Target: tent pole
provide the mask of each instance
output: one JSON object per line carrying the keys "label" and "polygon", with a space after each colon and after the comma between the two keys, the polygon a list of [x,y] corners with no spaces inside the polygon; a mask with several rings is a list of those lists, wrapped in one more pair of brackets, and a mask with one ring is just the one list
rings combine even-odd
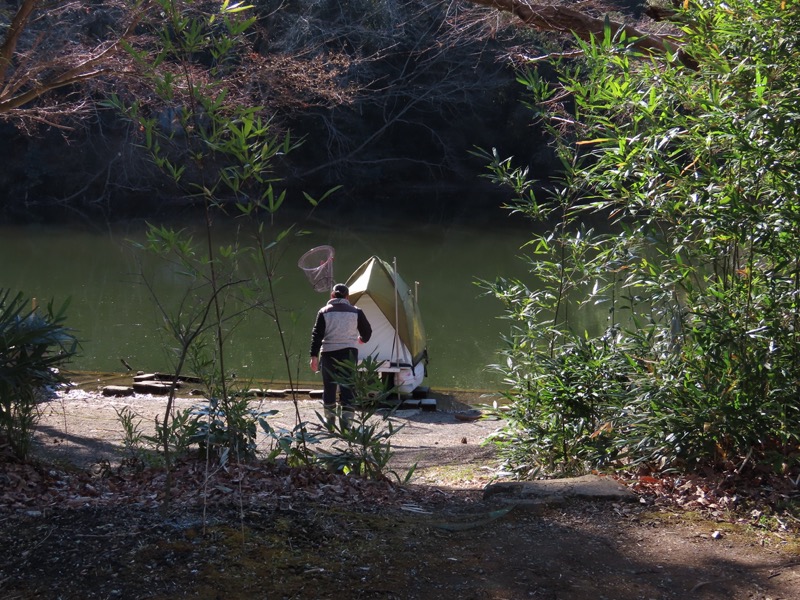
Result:
{"label": "tent pole", "polygon": [[399,362],[397,358],[397,354],[399,342],[399,306],[398,302],[397,265],[397,261],[396,257],[393,257],[393,267],[394,271],[393,275],[394,291],[395,315],[395,321],[394,326],[395,338],[393,346],[392,358],[394,363],[399,367]]}

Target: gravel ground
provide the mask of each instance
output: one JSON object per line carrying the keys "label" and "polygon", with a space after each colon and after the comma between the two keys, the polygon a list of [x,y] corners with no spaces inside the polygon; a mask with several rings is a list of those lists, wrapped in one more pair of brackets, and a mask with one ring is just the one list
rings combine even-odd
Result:
{"label": "gravel ground", "polygon": [[[123,410],[135,414],[139,429],[146,435],[153,434],[155,419],[163,420],[167,397],[145,394],[120,397],[103,395],[103,384],[84,384],[59,393],[43,405],[35,440],[35,453],[44,458],[85,468],[103,461],[115,465],[123,458],[125,433],[120,417]],[[494,448],[481,443],[500,426],[500,421],[488,417],[477,406],[488,399],[479,392],[451,392],[431,394],[431,398],[436,400],[436,410],[398,408],[389,418],[393,426],[400,428],[392,438],[393,459],[390,465],[397,470],[406,470],[416,463],[418,477],[424,477],[427,470],[434,469],[439,473],[451,466],[462,470],[469,465],[486,465],[494,455]],[[306,393],[300,396],[296,403],[287,398],[254,398],[250,407],[259,411],[278,411],[267,420],[273,428],[292,429],[299,420],[309,423],[312,430],[318,425],[322,402]],[[174,408],[181,410],[197,405],[201,400],[196,397],[179,397]],[[259,448],[266,450],[272,441],[260,431],[258,440]],[[472,420],[476,412],[482,412],[484,418]]]}

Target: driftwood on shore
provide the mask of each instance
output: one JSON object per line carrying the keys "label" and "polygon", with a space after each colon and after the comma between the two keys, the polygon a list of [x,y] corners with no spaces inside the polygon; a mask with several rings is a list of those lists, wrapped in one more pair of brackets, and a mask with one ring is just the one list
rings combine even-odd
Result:
{"label": "driftwood on shore", "polygon": [[[189,386],[201,383],[200,378],[189,376],[177,376],[157,372],[155,373],[139,373],[133,376],[133,381],[131,385],[108,385],[102,388],[102,394],[106,396],[123,397],[132,396],[137,393],[161,396],[169,394],[171,388],[182,390],[184,394],[193,395],[202,395],[201,391]],[[273,389],[252,388],[240,393],[249,397],[262,398],[277,398],[318,399],[322,397],[322,390],[306,388],[295,388]],[[426,388],[421,388],[409,397],[399,399],[399,408],[407,409],[436,410],[437,404],[436,399],[426,397],[430,390]]]}

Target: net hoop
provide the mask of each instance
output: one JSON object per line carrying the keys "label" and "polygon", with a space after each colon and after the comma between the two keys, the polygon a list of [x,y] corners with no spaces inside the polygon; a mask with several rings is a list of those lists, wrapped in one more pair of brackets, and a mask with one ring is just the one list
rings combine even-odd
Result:
{"label": "net hoop", "polygon": [[298,267],[302,269],[315,291],[320,292],[330,292],[334,284],[333,273],[333,264],[335,253],[334,248],[328,245],[324,245],[313,248],[302,255],[298,262]]}

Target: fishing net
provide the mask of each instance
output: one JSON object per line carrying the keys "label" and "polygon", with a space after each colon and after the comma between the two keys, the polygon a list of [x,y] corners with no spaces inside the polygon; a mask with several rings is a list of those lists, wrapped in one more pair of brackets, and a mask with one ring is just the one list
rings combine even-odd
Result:
{"label": "fishing net", "polygon": [[298,261],[298,265],[304,272],[306,276],[312,285],[314,290],[318,292],[330,292],[334,284],[333,273],[333,262],[335,253],[333,247],[325,245],[313,248],[305,253]]}

